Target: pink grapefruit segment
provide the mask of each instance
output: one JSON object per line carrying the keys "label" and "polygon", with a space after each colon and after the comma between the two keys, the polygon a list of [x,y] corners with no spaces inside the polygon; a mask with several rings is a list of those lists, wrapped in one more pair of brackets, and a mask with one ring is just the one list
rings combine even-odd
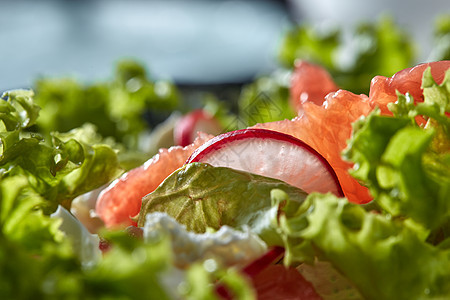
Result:
{"label": "pink grapefruit segment", "polygon": [[174,171],[183,165],[186,160],[196,148],[212,137],[206,134],[200,134],[196,140],[191,144],[185,147],[175,146],[168,149],[161,149],[158,154],[148,160],[145,164],[126,173],[101,192],[97,200],[96,207],[96,214],[104,221],[106,228],[119,227],[125,227],[137,224],[131,219],[139,213],[141,206],[141,199],[161,184],[164,179]]}
{"label": "pink grapefruit segment", "polygon": [[187,163],[196,162],[208,163],[214,166],[228,167],[282,180],[309,193],[314,192],[331,192],[338,196],[344,196],[341,187],[334,171],[327,161],[316,151],[304,142],[290,135],[270,130],[252,128],[229,132],[215,137],[198,148],[187,161]]}
{"label": "pink grapefruit segment", "polygon": [[291,105],[295,110],[297,112],[301,112],[304,103],[311,102],[321,106],[324,101],[326,95],[331,92],[335,92],[338,90],[338,86],[334,82],[329,73],[323,67],[301,60],[300,61],[296,61],[294,70],[291,77],[291,86],[290,91],[291,95],[290,100]]}
{"label": "pink grapefruit segment", "polygon": [[381,111],[384,113],[390,114],[387,108],[387,104],[397,100],[397,96],[396,91],[399,91],[402,95],[408,93],[413,96],[415,102],[423,102],[423,91],[421,87],[423,73],[429,66],[431,69],[431,73],[435,81],[439,84],[441,84],[444,78],[446,70],[450,69],[450,61],[438,61],[436,62],[424,63],[408,69],[401,70],[391,77],[377,76],[372,79],[369,96],[372,105],[380,107]]}

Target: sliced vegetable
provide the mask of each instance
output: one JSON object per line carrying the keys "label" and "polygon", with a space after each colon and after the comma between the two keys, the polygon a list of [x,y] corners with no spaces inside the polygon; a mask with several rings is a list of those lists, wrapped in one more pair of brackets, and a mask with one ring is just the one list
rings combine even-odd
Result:
{"label": "sliced vegetable", "polygon": [[203,132],[209,134],[216,135],[220,134],[223,130],[219,122],[211,115],[204,110],[199,109],[188,113],[176,122],[174,129],[174,137],[175,145],[179,145],[184,147],[194,142],[198,132]]}
{"label": "sliced vegetable", "polygon": [[326,192],[332,192],[339,196],[344,196],[336,175],[333,169],[319,153],[302,141],[297,139],[292,136],[275,131],[253,128],[227,132],[215,137],[201,146],[192,154],[186,163],[195,162],[208,163],[212,165],[232,168],[282,180],[309,193],[313,191]]}

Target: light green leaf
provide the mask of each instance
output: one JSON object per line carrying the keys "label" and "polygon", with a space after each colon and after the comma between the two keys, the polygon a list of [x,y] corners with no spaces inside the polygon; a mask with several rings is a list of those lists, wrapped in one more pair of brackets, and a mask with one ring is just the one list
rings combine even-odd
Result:
{"label": "light green leaf", "polygon": [[281,242],[275,240],[267,241],[274,237],[271,232],[265,232],[269,227],[267,216],[271,208],[271,189],[280,189],[286,192],[293,201],[302,202],[306,195],[304,191],[278,180],[224,167],[213,167],[207,164],[197,163],[192,163],[184,166],[173,173],[153,192],[143,198],[141,211],[138,220],[138,226],[144,226],[146,214],[158,211],[167,213],[180,223],[185,225],[188,231],[204,232],[209,228],[218,229],[225,224],[235,228],[240,228],[245,225],[249,226],[253,232],[258,233],[267,244],[271,245]]}

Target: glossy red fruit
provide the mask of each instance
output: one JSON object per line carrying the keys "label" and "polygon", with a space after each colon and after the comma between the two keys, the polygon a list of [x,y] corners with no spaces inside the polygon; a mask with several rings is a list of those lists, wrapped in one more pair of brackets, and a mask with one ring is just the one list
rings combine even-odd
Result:
{"label": "glossy red fruit", "polygon": [[331,192],[338,196],[343,196],[342,190],[334,170],[324,158],[307,144],[291,135],[269,130],[252,128],[234,131],[217,136],[204,144],[195,151],[187,161],[187,163],[196,162],[208,163],[214,166],[228,167],[282,180],[307,192]]}
{"label": "glossy red fruit", "polygon": [[174,141],[176,145],[186,146],[192,143],[197,135],[197,132],[201,132],[208,133],[214,135],[220,134],[223,131],[218,121],[211,115],[207,112],[201,109],[199,109],[191,112],[182,117],[176,124],[174,130]]}

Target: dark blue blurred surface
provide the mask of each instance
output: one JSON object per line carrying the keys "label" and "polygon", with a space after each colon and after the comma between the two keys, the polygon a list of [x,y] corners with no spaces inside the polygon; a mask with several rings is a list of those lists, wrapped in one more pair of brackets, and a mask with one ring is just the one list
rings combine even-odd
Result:
{"label": "dark blue blurred surface", "polygon": [[83,81],[102,80],[110,77],[115,62],[124,57],[135,58],[144,63],[154,78],[169,78],[184,84],[208,84],[246,81],[261,73],[268,73],[274,66],[275,54],[283,31],[289,23],[288,13],[283,1],[218,1],[196,0],[145,1],[141,0],[115,1],[102,0],[88,1],[58,1],[54,0],[34,1],[17,0],[13,1],[0,1],[0,90],[30,87],[35,79],[41,76],[73,76]]}

